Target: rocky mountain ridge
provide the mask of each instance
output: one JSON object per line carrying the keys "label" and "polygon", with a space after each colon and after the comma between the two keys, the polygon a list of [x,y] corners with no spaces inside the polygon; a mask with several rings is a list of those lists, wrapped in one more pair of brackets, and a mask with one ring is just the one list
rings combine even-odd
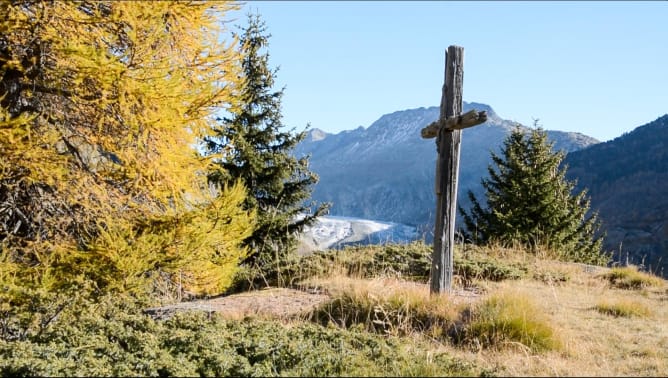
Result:
{"label": "rocky mountain ridge", "polygon": [[[439,107],[425,107],[394,112],[382,116],[367,128],[360,127],[335,134],[330,134],[318,129],[312,129],[295,151],[298,156],[310,154],[310,168],[320,176],[320,181],[313,191],[313,198],[318,201],[333,203],[331,214],[415,225],[425,232],[427,240],[435,206],[434,185],[436,151],[435,140],[420,138],[420,130],[439,117]],[[498,151],[505,136],[515,127],[515,123],[501,118],[489,105],[464,102],[464,112],[472,109],[488,111],[488,121],[478,126],[464,130],[462,139],[459,192],[459,202],[464,208],[469,207],[466,193],[469,189],[478,195],[483,192],[479,181],[487,172],[487,167],[490,162],[490,150]],[[597,143],[595,139],[582,134],[548,130],[548,137],[555,142],[555,148],[572,151]]]}

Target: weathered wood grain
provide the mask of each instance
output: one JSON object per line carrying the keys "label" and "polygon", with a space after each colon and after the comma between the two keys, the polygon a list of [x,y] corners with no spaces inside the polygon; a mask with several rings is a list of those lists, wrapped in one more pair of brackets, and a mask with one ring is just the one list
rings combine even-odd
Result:
{"label": "weathered wood grain", "polygon": [[444,128],[448,130],[460,130],[481,124],[487,121],[487,116],[486,111],[479,111],[473,109],[463,115],[449,117],[444,121],[440,119],[430,124],[421,130],[421,137],[427,139],[437,137],[440,129]]}
{"label": "weathered wood grain", "polygon": [[[455,124],[463,124],[463,118],[459,119],[462,109],[463,67],[463,48],[458,46],[449,46],[446,53],[445,76],[445,83],[443,87],[440,111],[440,118],[436,137],[436,141],[438,153],[436,173],[436,195],[437,203],[433,253],[432,258],[430,293],[437,293],[450,292],[452,288],[454,237],[461,137],[461,129],[451,129],[447,127],[449,118],[455,118]],[[472,118],[476,120],[486,119],[486,114],[476,114],[474,118],[472,112],[466,119]]]}

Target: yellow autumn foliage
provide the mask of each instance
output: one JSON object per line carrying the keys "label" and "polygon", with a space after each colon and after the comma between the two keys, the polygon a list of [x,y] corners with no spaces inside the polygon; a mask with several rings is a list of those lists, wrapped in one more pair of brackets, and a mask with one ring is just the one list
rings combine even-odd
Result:
{"label": "yellow autumn foliage", "polygon": [[202,157],[193,146],[211,132],[217,110],[236,106],[240,58],[230,37],[225,42],[224,16],[237,5],[229,2],[178,1],[0,1],[0,284],[31,285],[52,290],[92,279],[99,290],[116,290],[147,293],[158,279],[173,279],[178,276],[185,289],[197,294],[219,292],[228,285],[238,263],[247,254],[239,243],[253,231],[255,216],[241,210],[244,194],[241,184],[212,193],[205,175],[216,156]]}

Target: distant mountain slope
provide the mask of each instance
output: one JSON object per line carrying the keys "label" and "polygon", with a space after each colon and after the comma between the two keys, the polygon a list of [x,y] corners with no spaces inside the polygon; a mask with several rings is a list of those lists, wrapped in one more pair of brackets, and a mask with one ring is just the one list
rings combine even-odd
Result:
{"label": "distant mountain slope", "polygon": [[625,260],[628,252],[632,261],[640,263],[644,257],[646,266],[652,265],[652,270],[659,272],[662,267],[664,276],[668,271],[668,115],[664,115],[656,120],[608,142],[598,144],[576,152],[570,153],[564,161],[569,166],[568,178],[577,179],[579,188],[589,188],[593,208],[598,209],[607,231],[606,248],[614,251]]}
{"label": "distant mountain slope", "polygon": [[[311,154],[310,168],[320,176],[320,180],[313,193],[314,200],[333,202],[332,215],[373,219],[427,227],[422,229],[428,233],[431,227],[435,205],[434,182],[436,148],[434,139],[425,140],[420,137],[420,130],[439,117],[439,107],[431,107],[399,111],[384,115],[367,128],[360,127],[356,129],[335,134],[329,134],[314,128],[296,150],[297,155]],[[465,192],[470,189],[479,194],[481,190],[480,180],[487,172],[487,166],[490,162],[490,150],[498,151],[503,140],[514,126],[513,122],[500,118],[489,105],[464,102],[464,111],[474,108],[488,111],[488,122],[463,131],[462,141],[459,191],[460,204],[465,207],[469,207]],[[572,151],[597,143],[593,138],[577,133],[549,131],[548,135],[558,149]]]}

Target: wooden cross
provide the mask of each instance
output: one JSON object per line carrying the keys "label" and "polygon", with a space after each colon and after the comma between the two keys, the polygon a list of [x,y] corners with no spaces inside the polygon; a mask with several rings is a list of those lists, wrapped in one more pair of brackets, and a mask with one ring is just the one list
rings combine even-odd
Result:
{"label": "wooden cross", "polygon": [[421,130],[421,137],[426,138],[436,138],[436,142],[438,155],[436,167],[435,189],[437,202],[435,225],[434,246],[432,257],[430,292],[435,293],[450,292],[452,285],[455,219],[456,211],[461,135],[461,130],[470,127],[483,123],[488,119],[485,111],[478,112],[474,109],[462,115],[463,59],[463,47],[455,46],[449,46],[446,52],[445,79],[442,94],[439,119]]}

